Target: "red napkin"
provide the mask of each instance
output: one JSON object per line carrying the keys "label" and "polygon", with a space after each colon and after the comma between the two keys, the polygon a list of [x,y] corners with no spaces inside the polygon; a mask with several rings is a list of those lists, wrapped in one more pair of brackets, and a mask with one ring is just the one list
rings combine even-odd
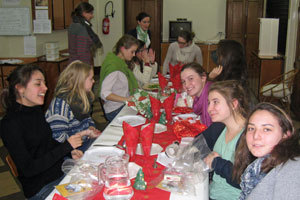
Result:
{"label": "red napkin", "polygon": [[158,73],[159,84],[162,91],[163,90],[164,90],[168,83],[168,81],[159,71]]}
{"label": "red napkin", "polygon": [[135,127],[133,127],[124,121],[123,122],[123,130],[125,138],[126,146],[126,153],[130,156],[130,160],[131,158],[132,160],[135,155],[138,142],[139,138],[139,129]]}
{"label": "red napkin", "polygon": [[166,119],[168,124],[171,124],[172,120],[172,112],[174,104],[175,97],[175,93],[173,93],[163,102],[163,106],[165,110],[166,114]]}
{"label": "red napkin", "polygon": [[180,75],[180,73],[178,73],[175,77],[171,77],[170,79],[172,83],[172,87],[179,93],[180,93],[182,89],[182,85]]}
{"label": "red napkin", "polygon": [[161,113],[160,110],[161,104],[160,100],[159,100],[155,98],[150,95],[149,95],[151,106],[151,111],[153,116],[151,120],[152,121],[154,122],[158,122],[160,118]]}
{"label": "red napkin", "polygon": [[173,66],[172,64],[169,64],[169,68],[170,78],[173,78],[177,76],[177,75],[181,73],[181,70],[184,65],[185,64],[181,64],[179,61],[179,63]]}
{"label": "red napkin", "polygon": [[153,122],[151,123],[141,130],[140,136],[141,138],[141,144],[143,149],[144,155],[144,156],[149,157],[150,155],[152,143],[154,130],[155,126],[155,123]]}

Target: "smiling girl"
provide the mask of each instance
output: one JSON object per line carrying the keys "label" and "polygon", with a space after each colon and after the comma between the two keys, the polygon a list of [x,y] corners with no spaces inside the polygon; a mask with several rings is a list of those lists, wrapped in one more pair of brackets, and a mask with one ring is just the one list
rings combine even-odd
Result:
{"label": "smiling girl", "polygon": [[94,140],[101,132],[95,128],[95,124],[91,117],[92,103],[94,99],[94,95],[92,91],[92,87],[94,83],[94,74],[92,66],[89,65],[78,60],[71,63],[67,67],[61,74],[57,83],[55,91],[54,98],[50,104],[46,114],[46,121],[49,123],[53,133],[53,138],[59,142],[63,142],[71,136],[78,133],[84,133],[88,136],[83,137],[83,145],[79,149],[85,152]]}
{"label": "smiling girl", "polygon": [[[212,84],[209,90],[208,101],[208,112],[213,122],[211,126],[202,133],[209,147],[213,151],[203,160],[214,172],[212,181],[210,185],[210,199],[221,200],[231,200],[238,199],[240,193],[239,184],[232,180],[232,171],[236,147],[240,137],[245,127],[246,117],[248,109],[248,99],[242,86],[236,81],[230,80],[232,81],[221,81]],[[197,148],[197,136],[194,141],[194,144]]]}
{"label": "smiling girl", "polygon": [[3,142],[16,166],[18,173],[18,178],[22,185],[24,194],[27,199],[33,199],[37,200],[46,198],[49,194],[60,181],[63,174],[61,170],[61,166],[64,160],[63,157],[69,155],[76,159],[80,158],[83,154],[80,150],[76,150],[82,143],[81,134],[76,134],[70,137],[65,141],[60,143],[53,139],[51,129],[45,119],[44,113],[41,106],[43,105],[45,95],[47,90],[44,73],[39,67],[31,65],[18,66],[7,78],[9,88],[3,90],[1,97],[1,102],[6,110],[6,114],[1,121],[0,131]]}
{"label": "smiling girl", "polygon": [[241,138],[241,141],[236,151],[234,167],[234,175],[235,179],[241,182],[240,184],[242,191],[240,199],[262,199],[266,200],[281,199],[286,199],[293,200],[300,199],[299,187],[300,183],[300,175],[299,171],[300,163],[300,156],[299,133],[295,132],[291,119],[281,108],[269,103],[260,103],[255,108],[250,115],[247,125],[247,129]]}
{"label": "smiling girl", "polygon": [[150,15],[144,12],[140,12],[136,17],[137,22],[138,24],[136,28],[129,31],[128,34],[131,35],[139,40],[143,41],[145,44],[147,49],[148,47],[149,49],[151,42],[151,33],[149,29],[150,25],[151,18]]}
{"label": "smiling girl", "polygon": [[207,81],[207,76],[205,71],[201,66],[200,64],[196,63],[191,63],[183,66],[180,76],[181,76],[181,80],[183,88],[187,93],[190,96],[194,97],[193,106],[193,110],[195,114],[200,115],[201,119],[201,122],[205,124],[206,126],[210,126],[212,122],[210,117],[207,111],[208,105],[208,93],[210,86],[213,82]]}

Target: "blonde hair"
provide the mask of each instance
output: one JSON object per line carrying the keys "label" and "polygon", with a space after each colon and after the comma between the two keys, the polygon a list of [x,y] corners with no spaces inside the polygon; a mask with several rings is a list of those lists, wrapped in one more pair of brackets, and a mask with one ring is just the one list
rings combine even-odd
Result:
{"label": "blonde hair", "polygon": [[65,70],[60,74],[56,87],[55,91],[54,96],[57,96],[61,94],[67,94],[66,98],[67,104],[71,104],[75,97],[82,101],[80,106],[82,106],[83,112],[86,113],[90,110],[90,106],[89,97],[93,100],[94,100],[94,96],[93,92],[86,92],[85,87],[85,81],[89,75],[90,71],[93,69],[91,65],[82,62],[78,60],[76,60],[69,64]]}

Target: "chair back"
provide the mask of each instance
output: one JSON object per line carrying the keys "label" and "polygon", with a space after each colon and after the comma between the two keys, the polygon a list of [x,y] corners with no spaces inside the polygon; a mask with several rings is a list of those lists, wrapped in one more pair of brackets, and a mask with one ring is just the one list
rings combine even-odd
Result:
{"label": "chair back", "polygon": [[99,99],[100,104],[102,111],[104,115],[105,120],[108,121],[109,121],[106,116],[106,114],[103,106],[104,104],[104,100],[99,97],[98,99]]}
{"label": "chair back", "polygon": [[14,177],[18,177],[18,172],[15,164],[10,155],[8,154],[6,157],[6,162],[8,163],[8,167],[9,166],[11,171],[14,176]]}
{"label": "chair back", "polygon": [[289,98],[290,95],[292,91],[293,82],[295,77],[298,72],[298,69],[293,69],[275,78],[264,85],[262,87],[260,90],[260,94],[263,96],[266,96],[276,98]]}

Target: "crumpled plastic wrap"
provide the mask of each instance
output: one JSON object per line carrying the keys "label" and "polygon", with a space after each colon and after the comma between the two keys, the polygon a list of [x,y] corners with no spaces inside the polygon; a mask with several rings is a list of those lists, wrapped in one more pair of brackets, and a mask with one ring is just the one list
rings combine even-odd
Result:
{"label": "crumpled plastic wrap", "polygon": [[57,190],[62,194],[62,196],[66,197],[70,200],[82,200],[93,199],[94,196],[102,190],[103,184],[98,184],[98,165],[94,163],[80,160],[76,161],[72,159],[68,159],[64,161],[62,167],[62,171],[72,177],[69,183],[64,184],[56,186]]}
{"label": "crumpled plastic wrap", "polygon": [[197,192],[196,189],[196,185],[204,184],[204,181],[208,181],[208,173],[210,170],[203,160],[207,155],[211,152],[207,145],[204,137],[201,135],[197,138],[199,142],[197,147],[193,145],[193,141],[185,145],[180,145],[179,149],[174,160],[164,171],[164,176],[162,181],[159,187],[168,191],[180,193],[184,195],[192,195],[196,196]]}

